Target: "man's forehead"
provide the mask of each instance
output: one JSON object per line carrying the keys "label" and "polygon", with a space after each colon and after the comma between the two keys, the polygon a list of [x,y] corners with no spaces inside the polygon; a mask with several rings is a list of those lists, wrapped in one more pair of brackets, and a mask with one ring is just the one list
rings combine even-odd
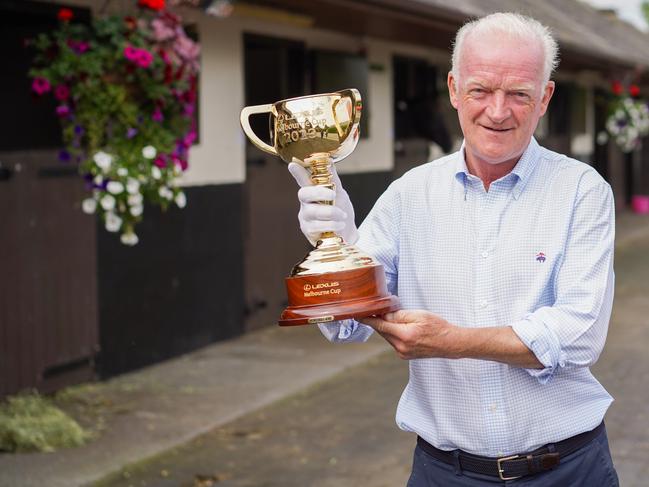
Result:
{"label": "man's forehead", "polygon": [[536,39],[515,39],[510,36],[482,35],[470,35],[464,42],[460,59],[460,72],[467,77],[484,76],[490,73],[509,73],[511,77],[529,78],[541,73],[543,69],[543,52],[542,47]]}
{"label": "man's forehead", "polygon": [[504,60],[518,58],[528,59],[534,63],[542,63],[543,59],[543,47],[541,43],[538,39],[526,38],[505,33],[500,34],[490,33],[470,33],[464,41],[462,54],[464,58],[468,56],[485,59],[500,59]]}

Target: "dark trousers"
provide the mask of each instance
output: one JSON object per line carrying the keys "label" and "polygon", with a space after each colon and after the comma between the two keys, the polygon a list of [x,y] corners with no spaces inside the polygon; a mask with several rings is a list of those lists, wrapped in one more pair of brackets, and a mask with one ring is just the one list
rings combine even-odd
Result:
{"label": "dark trousers", "polygon": [[561,459],[559,465],[551,470],[509,481],[503,481],[498,478],[466,471],[456,471],[455,467],[442,462],[430,456],[419,447],[415,448],[412,473],[406,487],[492,487],[496,485],[507,486],[552,487],[619,487],[618,478],[611,457],[606,432],[604,428],[601,434],[579,450]]}

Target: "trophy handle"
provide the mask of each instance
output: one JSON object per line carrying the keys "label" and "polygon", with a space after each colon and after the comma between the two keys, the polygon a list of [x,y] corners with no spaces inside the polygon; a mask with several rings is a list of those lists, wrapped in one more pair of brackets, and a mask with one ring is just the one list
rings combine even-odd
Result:
{"label": "trophy handle", "polygon": [[278,155],[276,149],[262,140],[256,135],[251,127],[249,120],[250,115],[264,113],[271,113],[273,106],[272,104],[264,104],[266,105],[249,106],[242,109],[240,116],[240,123],[246,135],[256,147],[263,151],[274,155]]}
{"label": "trophy handle", "polygon": [[359,123],[361,115],[362,107],[362,98],[360,93],[357,89],[352,88],[338,91],[338,93],[343,98],[350,98],[352,107],[351,118],[352,123]]}

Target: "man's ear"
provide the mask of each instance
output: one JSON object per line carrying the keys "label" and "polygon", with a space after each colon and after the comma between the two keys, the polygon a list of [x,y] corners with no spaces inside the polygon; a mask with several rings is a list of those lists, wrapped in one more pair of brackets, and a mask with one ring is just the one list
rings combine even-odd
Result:
{"label": "man's ear", "polygon": [[541,109],[540,116],[543,116],[546,112],[546,111],[555,89],[555,82],[551,80],[547,82],[547,83],[544,89],[541,101]]}
{"label": "man's ear", "polygon": [[450,70],[447,77],[447,82],[449,93],[450,102],[453,107],[457,110],[458,104],[458,93],[455,79],[452,72]]}

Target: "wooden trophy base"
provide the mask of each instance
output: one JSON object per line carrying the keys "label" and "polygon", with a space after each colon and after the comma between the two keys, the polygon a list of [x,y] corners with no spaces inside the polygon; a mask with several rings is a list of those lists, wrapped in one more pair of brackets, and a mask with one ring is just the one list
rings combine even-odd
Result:
{"label": "wooden trophy base", "polygon": [[289,277],[285,278],[288,296],[289,305],[283,312],[279,321],[279,326],[288,326],[323,323],[352,318],[361,318],[373,315],[379,315],[400,309],[399,298],[388,293],[382,265],[376,264],[347,270]]}

